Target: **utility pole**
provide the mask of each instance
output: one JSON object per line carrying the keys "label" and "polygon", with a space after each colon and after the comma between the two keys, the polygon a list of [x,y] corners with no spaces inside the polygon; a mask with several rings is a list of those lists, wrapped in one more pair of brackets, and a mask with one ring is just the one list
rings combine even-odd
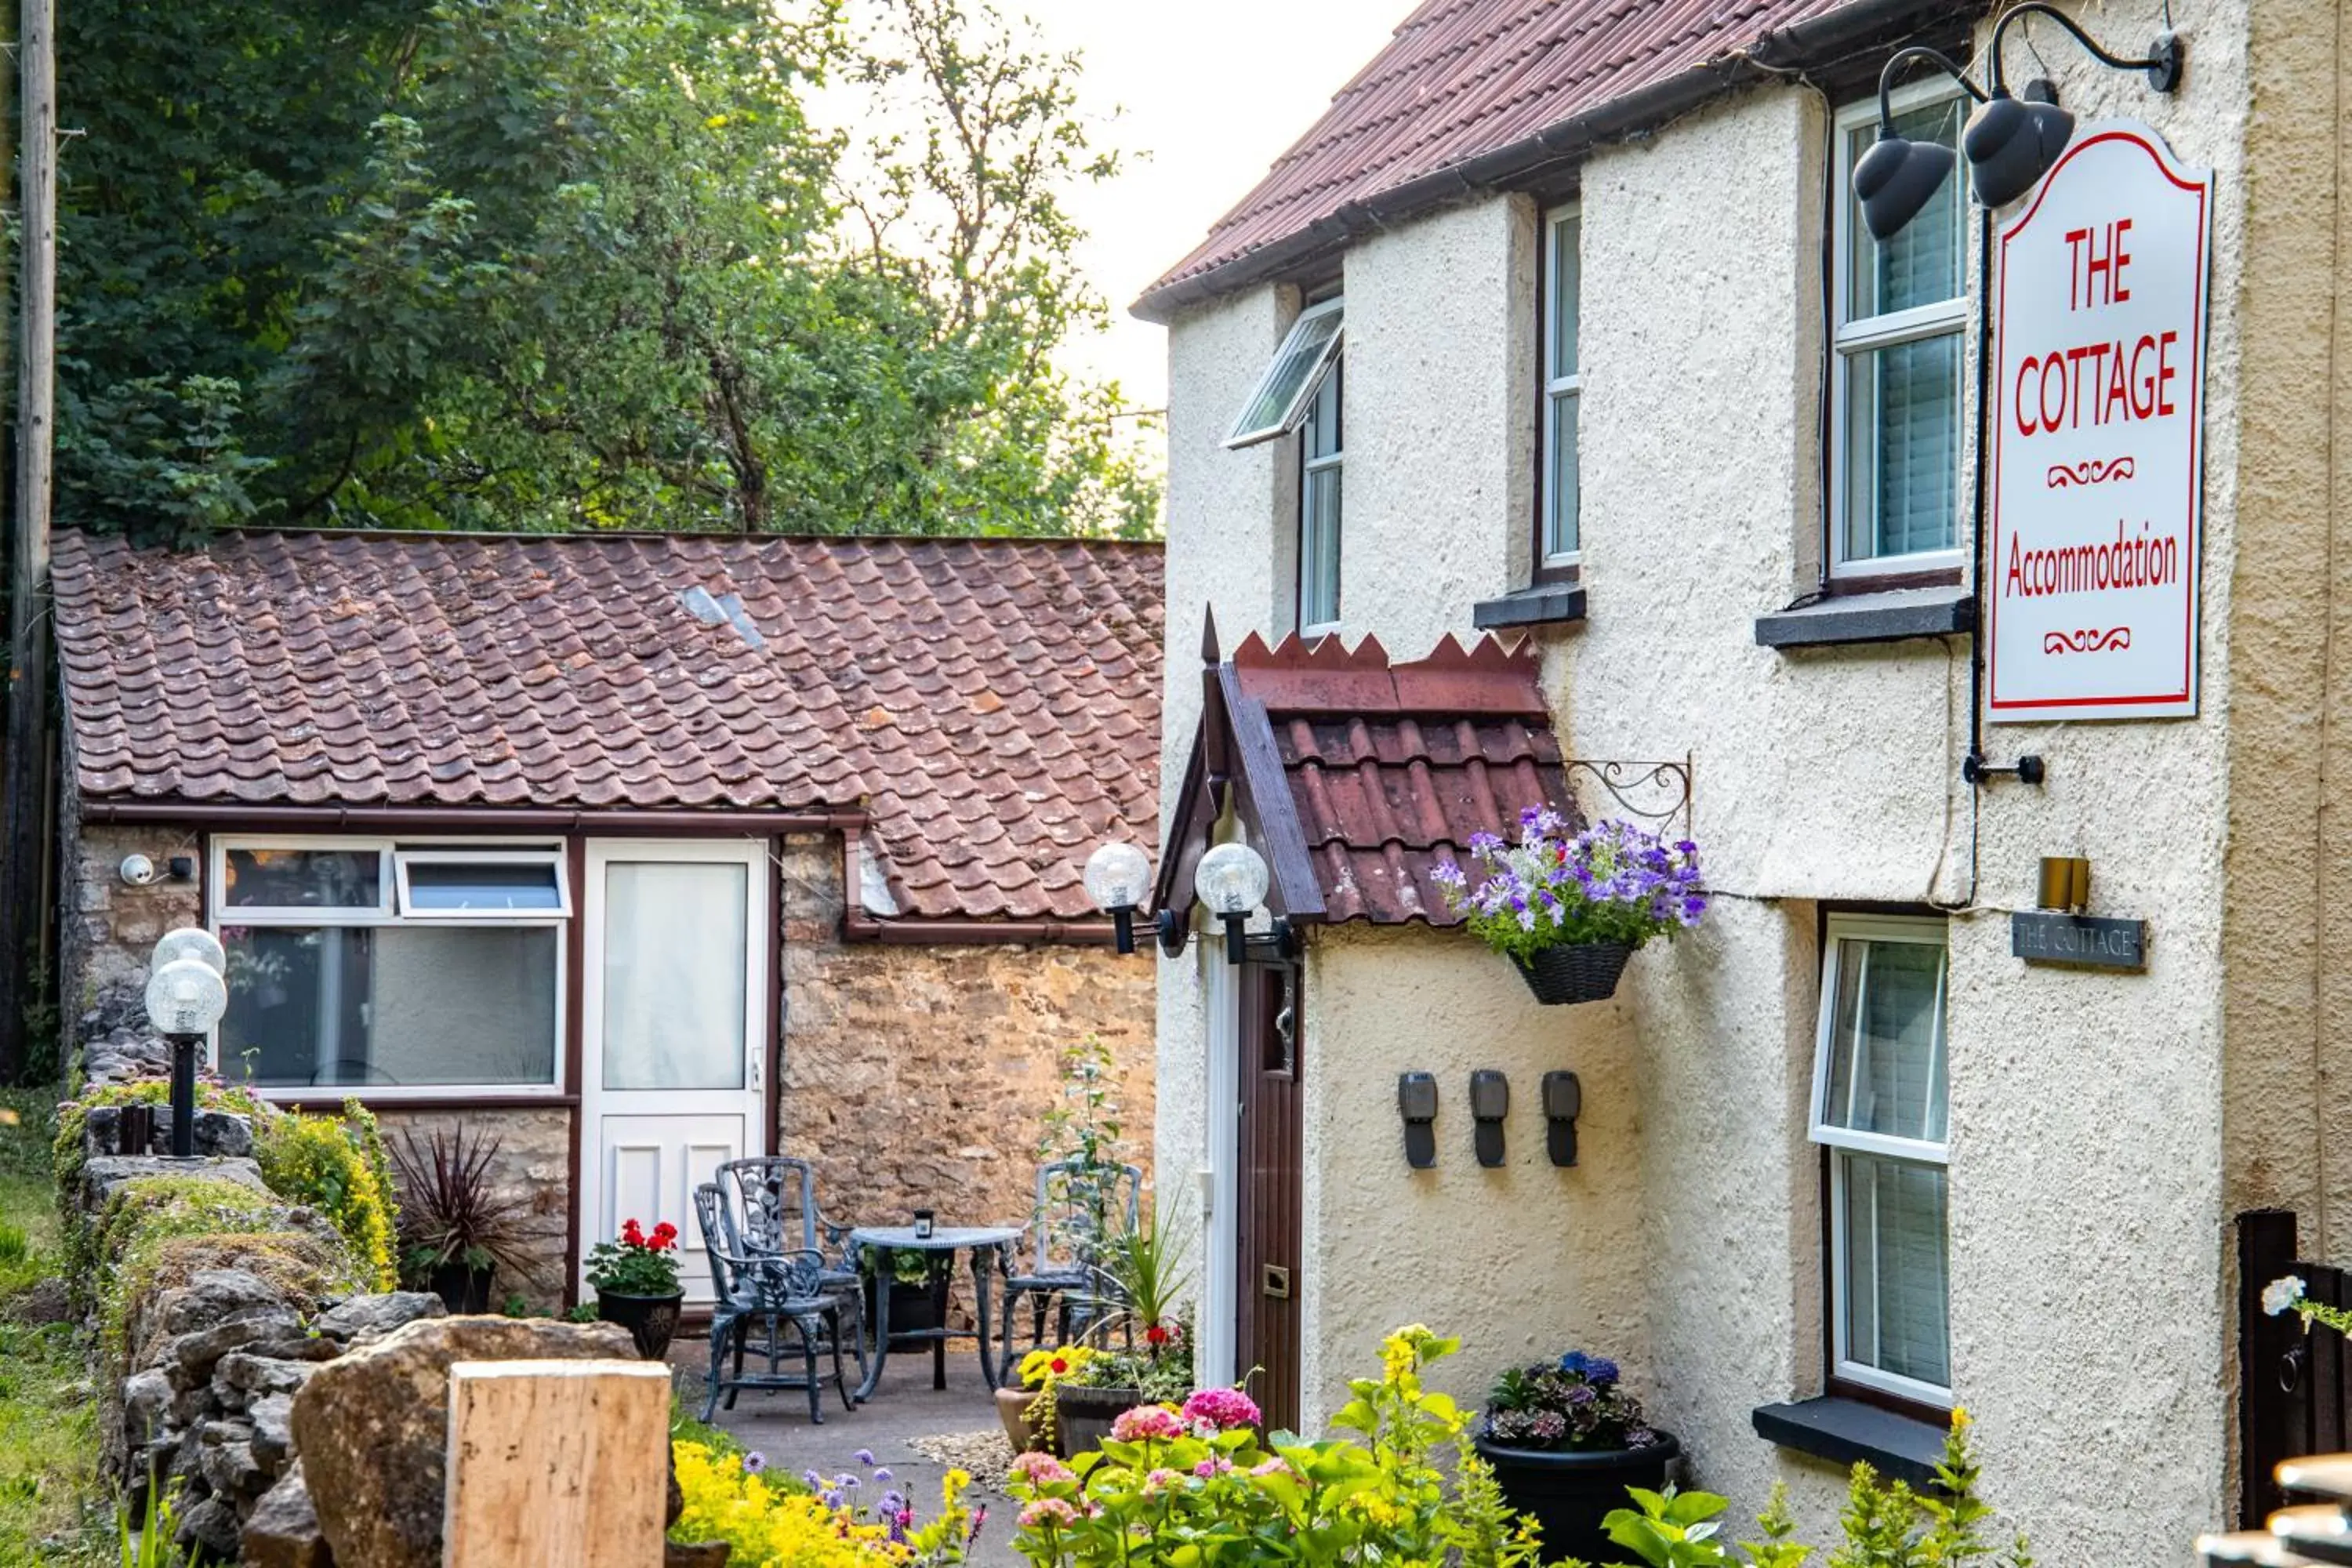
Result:
{"label": "utility pole", "polygon": [[28,1007],[37,1000],[41,936],[48,773],[47,658],[51,480],[54,442],[57,118],[53,0],[21,0],[18,44],[22,105],[18,391],[16,508],[10,566],[8,688],[4,778],[0,786],[0,1084],[20,1081],[27,1066]]}

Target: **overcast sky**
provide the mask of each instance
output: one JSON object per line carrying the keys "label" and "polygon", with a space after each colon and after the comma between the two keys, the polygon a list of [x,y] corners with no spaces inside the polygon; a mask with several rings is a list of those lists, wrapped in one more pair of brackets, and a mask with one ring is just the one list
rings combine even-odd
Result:
{"label": "overcast sky", "polygon": [[1052,46],[1084,51],[1084,107],[1112,119],[1099,126],[1096,144],[1119,147],[1132,155],[1123,174],[1076,197],[1076,216],[1091,235],[1080,261],[1114,309],[1115,325],[1099,342],[1077,345],[1067,357],[1075,370],[1119,380],[1131,400],[1149,409],[1164,405],[1165,331],[1128,316],[1126,308],[1152,280],[1191,249],[1315,119],[1412,8],[1410,0],[998,0],[1007,15],[1028,15]]}

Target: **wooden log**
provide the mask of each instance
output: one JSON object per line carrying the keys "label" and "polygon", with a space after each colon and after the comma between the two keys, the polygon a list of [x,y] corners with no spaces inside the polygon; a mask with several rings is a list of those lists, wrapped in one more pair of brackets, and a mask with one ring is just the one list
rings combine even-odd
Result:
{"label": "wooden log", "polygon": [[634,1361],[455,1363],[451,1367],[443,1568],[645,1568],[662,1561],[668,1468],[669,1368]]}

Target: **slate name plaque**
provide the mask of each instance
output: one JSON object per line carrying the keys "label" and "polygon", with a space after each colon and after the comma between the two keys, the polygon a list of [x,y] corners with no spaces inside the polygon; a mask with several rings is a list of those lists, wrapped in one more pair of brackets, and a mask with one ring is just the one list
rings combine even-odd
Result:
{"label": "slate name plaque", "polygon": [[2029,963],[2073,965],[2139,972],[2146,969],[2146,921],[2095,918],[2038,911],[2011,914],[2012,955]]}

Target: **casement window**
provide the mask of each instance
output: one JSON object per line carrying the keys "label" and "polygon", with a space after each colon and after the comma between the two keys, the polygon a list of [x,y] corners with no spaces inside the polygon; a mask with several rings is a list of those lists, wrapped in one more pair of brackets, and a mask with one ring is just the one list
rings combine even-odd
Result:
{"label": "casement window", "polygon": [[1333,630],[1340,614],[1342,530],[1342,416],[1344,361],[1335,358],[1325,371],[1301,427],[1297,625],[1303,636]]}
{"label": "casement window", "polygon": [[1939,920],[1833,916],[1827,922],[1811,1131],[1825,1152],[1830,1220],[1831,1371],[1833,1378],[1938,1405],[1950,1405],[1948,1293],[1946,1016],[1948,955],[1945,922]]}
{"label": "casement window", "polygon": [[[1835,129],[1832,444],[1831,574],[1846,578],[1958,568],[1964,345],[1969,310],[1964,283],[1966,181],[1957,170],[1906,227],[1884,242],[1869,237],[1850,186],[1853,164],[1877,139],[1875,98],[1839,113]],[[1958,147],[1963,102],[1948,86],[1925,82],[1895,98],[1896,130],[1913,141]]]}
{"label": "casement window", "polygon": [[1545,224],[1541,425],[1541,491],[1537,557],[1539,566],[1555,570],[1575,565],[1580,549],[1578,413],[1581,384],[1579,343],[1580,275],[1580,213],[1572,206],[1548,214]]}
{"label": "casement window", "polygon": [[215,840],[209,879],[211,922],[227,954],[228,1008],[217,1033],[216,1059],[224,1077],[291,1098],[326,1089],[388,1098],[559,1090],[565,930],[572,902],[562,850],[553,847],[423,845],[337,837]]}
{"label": "casement window", "polygon": [[1224,445],[1234,449],[1290,434],[1306,420],[1326,374],[1340,352],[1344,320],[1343,300],[1333,297],[1304,307],[1240,411]]}

